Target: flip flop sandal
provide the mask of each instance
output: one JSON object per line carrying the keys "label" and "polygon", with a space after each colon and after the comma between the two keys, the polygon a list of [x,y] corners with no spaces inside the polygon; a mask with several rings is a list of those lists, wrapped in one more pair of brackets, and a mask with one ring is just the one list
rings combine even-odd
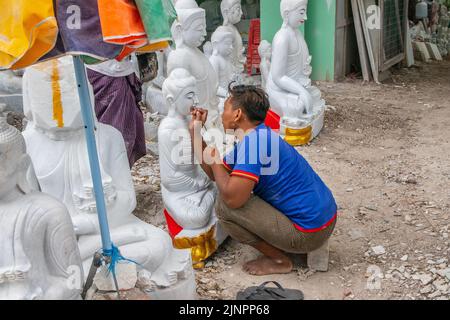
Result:
{"label": "flip flop sandal", "polygon": [[[272,281],[268,281],[263,283],[257,287],[250,287],[238,292],[237,296],[237,300],[304,300],[304,295],[302,291],[294,289],[286,289],[281,286],[278,282]],[[272,283],[276,285],[276,287],[267,287],[268,283]]]}

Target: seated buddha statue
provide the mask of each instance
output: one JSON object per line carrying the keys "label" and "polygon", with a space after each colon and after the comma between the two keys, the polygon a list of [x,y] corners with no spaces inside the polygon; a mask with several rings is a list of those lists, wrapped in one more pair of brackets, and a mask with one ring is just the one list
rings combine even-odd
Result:
{"label": "seated buddha statue", "polygon": [[[25,142],[20,132],[6,123],[6,116],[3,112],[4,106],[0,106],[0,261],[0,300],[58,300],[81,299],[80,295],[83,282],[81,260],[70,216],[65,206],[54,198],[46,194],[39,192],[35,177],[29,175],[33,172],[30,158],[26,152]],[[72,271],[81,276],[71,280]]]}
{"label": "seated buddha statue", "polygon": [[168,115],[161,123],[158,130],[159,155],[161,178],[161,188],[169,230],[174,240],[175,248],[191,248],[194,267],[201,267],[204,260],[214,252],[225,237],[220,229],[215,213],[214,206],[217,192],[214,184],[201,169],[200,165],[194,162],[191,140],[188,127],[189,125],[191,108],[198,104],[198,90],[196,78],[185,69],[173,69],[163,86],[163,93],[169,110]]}
{"label": "seated buddha statue", "polygon": [[296,145],[296,133],[307,132],[304,128],[309,128],[309,139],[303,140],[299,137],[300,141],[307,142],[319,133],[323,126],[323,119],[325,107],[325,102],[321,97],[321,91],[316,87],[311,85],[310,76],[312,72],[311,63],[311,58],[307,44],[299,28],[306,21],[308,0],[281,0],[280,7],[283,23],[281,29],[276,33],[272,45],[272,57],[269,77],[267,84],[267,92],[270,98],[271,107],[281,118],[281,133],[286,135],[287,141]]}

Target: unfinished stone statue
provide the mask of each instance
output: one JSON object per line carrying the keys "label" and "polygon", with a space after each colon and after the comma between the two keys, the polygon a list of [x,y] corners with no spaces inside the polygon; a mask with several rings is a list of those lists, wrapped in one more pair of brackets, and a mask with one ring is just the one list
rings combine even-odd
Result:
{"label": "unfinished stone statue", "polygon": [[258,52],[261,59],[260,67],[262,86],[263,89],[266,90],[267,81],[270,71],[271,60],[272,50],[271,44],[267,41],[266,40],[262,40],[258,48]]}
{"label": "unfinished stone statue", "polygon": [[241,0],[222,0],[221,5],[221,11],[223,18],[223,25],[232,33],[234,38],[233,43],[233,53],[232,58],[233,64],[236,69],[236,73],[242,73],[244,70],[244,66],[246,61],[246,57],[244,55],[244,50],[242,38],[236,26],[241,20],[243,13],[241,5]]}
{"label": "unfinished stone statue", "polygon": [[[81,299],[80,294],[83,281],[80,255],[69,214],[64,205],[52,197],[37,191],[34,183],[30,184],[27,175],[32,167],[30,159],[26,152],[25,142],[20,132],[7,124],[4,106],[0,106],[0,258],[0,300],[31,300],[38,299],[52,300]],[[73,272],[80,275],[71,279]]]}
{"label": "unfinished stone statue", "polygon": [[219,107],[220,112],[222,113],[225,99],[227,98],[229,84],[234,80],[235,70],[232,59],[233,47],[233,35],[228,28],[221,26],[216,29],[211,38],[213,49],[212,55],[209,59],[218,76],[219,82],[219,86],[217,94],[220,100]]}
{"label": "unfinished stone statue", "polygon": [[[35,167],[38,179],[43,191],[62,201],[67,207],[72,218],[86,275],[94,254],[102,247],[96,207],[85,138],[84,127],[81,117],[81,111],[73,65],[70,58],[64,58],[28,68],[24,76],[24,110],[29,122],[24,134],[28,150]],[[155,293],[158,297],[163,296],[165,292],[174,294],[173,290],[181,292],[186,299],[195,296],[195,288],[189,252],[173,249],[169,235],[162,230],[140,220],[132,214],[136,206],[136,196],[128,163],[124,141],[119,131],[111,126],[96,122],[96,138],[105,198],[112,241],[120,250],[123,256],[138,263],[138,270],[143,268],[151,274],[151,278],[158,288]]]}
{"label": "unfinished stone statue", "polygon": [[167,65],[168,57],[171,51],[170,46],[163,51],[159,51],[156,53],[157,57],[158,65],[157,77],[152,80],[146,91],[146,95],[145,100],[151,111],[152,112],[157,112],[162,115],[167,115],[167,110],[163,96],[161,91],[162,85],[167,76]]}
{"label": "unfinished stone statue", "polygon": [[191,248],[193,261],[196,267],[201,267],[203,260],[210,256],[225,238],[220,229],[215,215],[214,206],[217,191],[213,183],[194,160],[189,131],[190,112],[192,107],[198,104],[198,89],[196,79],[185,69],[173,69],[164,84],[163,91],[169,111],[168,116],[161,122],[158,132],[161,180],[161,188],[169,230],[174,240],[173,243],[176,248]]}
{"label": "unfinished stone statue", "polygon": [[272,59],[267,88],[272,108],[281,116],[281,133],[286,135],[286,141],[294,145],[306,143],[318,134],[322,130],[325,107],[325,102],[321,97],[321,93],[319,89],[311,85],[310,76],[312,72],[311,64],[311,57],[304,37],[298,28],[307,20],[307,10],[308,0],[281,0],[280,9],[283,20],[283,24],[280,30],[276,33],[272,45]]}

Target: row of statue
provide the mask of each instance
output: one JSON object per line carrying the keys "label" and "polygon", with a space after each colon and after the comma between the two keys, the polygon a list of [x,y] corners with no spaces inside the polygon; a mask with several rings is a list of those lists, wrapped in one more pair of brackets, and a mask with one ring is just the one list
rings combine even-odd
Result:
{"label": "row of statue", "polygon": [[[136,262],[138,271],[147,274],[156,287],[154,296],[169,299],[175,297],[189,299],[195,297],[195,279],[192,268],[200,266],[226,238],[217,221],[214,208],[218,190],[193,159],[188,128],[191,107],[197,105],[210,110],[204,133],[205,137],[214,136],[211,143],[226,145],[227,138],[217,139],[217,132],[223,132],[220,117],[220,99],[225,100],[228,84],[234,79],[239,79],[245,60],[241,36],[235,26],[242,14],[240,0],[222,0],[221,7],[225,23],[215,31],[211,39],[213,50],[209,58],[198,48],[203,44],[206,34],[206,14],[194,0],[177,0],[175,6],[178,16],[172,27],[175,48],[161,57],[160,72],[151,89],[158,90],[167,115],[158,128],[159,159],[161,170],[161,189],[170,236],[162,230],[138,219],[132,214],[136,206],[136,197],[123,140],[119,131],[105,124],[96,123],[96,135],[102,179],[112,240],[124,256]],[[23,78],[24,112],[28,122],[23,134],[7,124],[5,114],[0,109],[0,247],[0,299],[79,299],[81,286],[87,275],[93,255],[101,248],[100,233],[75,76],[71,58],[66,57],[27,68]],[[295,130],[304,129],[305,124],[319,131],[325,105],[317,88],[310,85],[311,60],[306,43],[298,28],[306,19],[308,0],[281,0],[282,27],[275,37],[272,47],[266,42],[261,42],[263,84],[267,89],[273,109],[281,116],[282,134],[295,136]],[[58,99],[63,109],[63,128],[53,119],[54,105]],[[80,279],[73,284],[73,271],[79,269]]]}

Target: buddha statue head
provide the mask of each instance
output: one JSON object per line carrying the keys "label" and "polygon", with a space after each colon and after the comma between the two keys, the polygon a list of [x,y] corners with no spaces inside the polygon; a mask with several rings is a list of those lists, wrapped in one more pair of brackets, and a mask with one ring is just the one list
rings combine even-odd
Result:
{"label": "buddha statue head", "polygon": [[169,108],[169,117],[178,114],[185,117],[189,116],[192,108],[198,105],[196,80],[186,69],[178,68],[173,70],[164,82],[162,91]]}
{"label": "buddha statue head", "polygon": [[307,19],[307,12],[308,0],[281,0],[280,6],[280,10],[283,21],[283,26],[289,26],[296,29],[302,25]]}
{"label": "buddha statue head", "polygon": [[223,26],[219,26],[213,34],[212,33],[211,39],[213,50],[213,54],[218,55],[225,57],[230,56],[233,52],[233,42],[234,38],[232,33],[229,30],[229,29]]}
{"label": "buddha statue head", "polygon": [[206,14],[204,9],[198,7],[197,3],[193,0],[178,0],[175,5],[178,18],[173,24],[171,29],[173,38],[177,47],[181,45],[185,45],[189,47],[196,48],[200,47],[204,41],[207,35],[206,26]]}
{"label": "buddha statue head", "polygon": [[271,45],[267,40],[263,40],[260,43],[259,47],[258,45],[258,52],[261,59],[265,59],[269,60],[271,59],[272,49]]}
{"label": "buddha statue head", "polygon": [[68,57],[64,57],[59,59],[41,63],[33,66],[26,69],[23,79],[24,86],[24,113],[28,120],[32,121],[36,128],[44,133],[53,140],[60,140],[69,134],[81,130],[84,126],[81,114],[80,102],[77,89],[77,84],[72,60]]}
{"label": "buddha statue head", "polygon": [[17,187],[24,194],[31,192],[33,189],[27,179],[27,173],[31,165],[31,161],[26,152],[26,147],[24,139],[19,131],[7,123],[6,114],[4,105],[0,105],[0,201],[6,197]]}
{"label": "buddha statue head", "polygon": [[241,20],[243,13],[241,5],[241,0],[222,0],[221,5],[220,4],[221,11],[224,21],[224,25],[228,25],[231,24],[233,25],[239,23]]}

